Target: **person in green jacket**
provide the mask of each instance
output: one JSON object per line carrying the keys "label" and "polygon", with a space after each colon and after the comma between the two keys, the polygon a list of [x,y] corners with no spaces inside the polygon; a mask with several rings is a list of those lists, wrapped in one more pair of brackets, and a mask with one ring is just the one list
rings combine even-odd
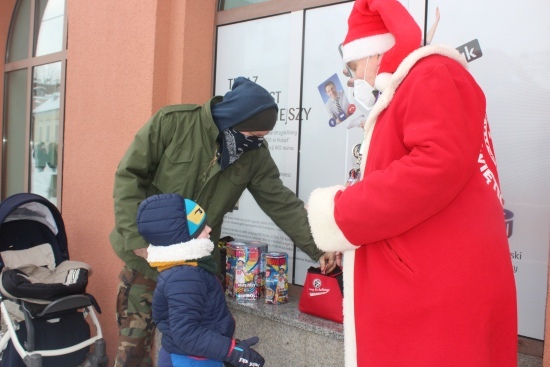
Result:
{"label": "person in green jacket", "polygon": [[[233,209],[244,190],[248,189],[262,210],[312,259],[319,262],[322,270],[328,272],[333,271],[337,261],[335,253],[324,253],[317,248],[312,238],[304,204],[291,190],[283,185],[279,172],[264,138],[274,127],[277,119],[278,107],[270,93],[259,85],[243,77],[237,77],[231,90],[223,96],[215,96],[203,105],[186,104],[167,106],[161,109],[140,129],[120,162],[115,175],[114,194],[115,227],[111,233],[110,240],[114,250],[125,264],[121,272],[117,301],[117,319],[119,330],[119,343],[114,367],[152,366],[151,349],[155,329],[151,315],[152,296],[158,273],[146,260],[148,244],[137,230],[136,217],[139,203],[149,196],[165,193],[176,193],[194,200],[209,213],[208,224],[212,229],[211,238],[215,244],[219,240],[224,215]],[[220,254],[216,247],[213,255],[219,260]]]}

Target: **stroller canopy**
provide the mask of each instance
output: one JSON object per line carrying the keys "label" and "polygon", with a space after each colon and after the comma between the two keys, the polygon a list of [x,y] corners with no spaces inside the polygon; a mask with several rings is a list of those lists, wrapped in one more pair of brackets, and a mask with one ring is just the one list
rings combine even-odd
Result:
{"label": "stroller canopy", "polygon": [[[13,248],[21,245],[13,240],[23,236],[37,236],[36,241],[44,240],[47,238],[53,247],[57,264],[69,258],[66,233],[62,217],[57,207],[44,197],[30,193],[21,193],[10,196],[0,203],[0,251],[12,249],[23,249],[21,248]],[[40,223],[45,229],[39,233],[35,233],[33,224]],[[9,223],[19,221],[19,225],[13,226]],[[3,260],[0,264],[0,270],[4,267]]]}

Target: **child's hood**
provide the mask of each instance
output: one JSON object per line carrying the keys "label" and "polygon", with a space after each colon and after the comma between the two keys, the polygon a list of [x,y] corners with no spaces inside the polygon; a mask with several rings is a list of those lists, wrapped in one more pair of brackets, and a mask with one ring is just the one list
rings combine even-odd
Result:
{"label": "child's hood", "polygon": [[197,238],[206,226],[206,215],[204,211],[198,204],[191,200],[185,199],[180,194],[160,194],[151,196],[142,202],[139,206],[136,220],[139,232],[149,244],[147,259],[149,263],[169,263],[196,260],[210,255],[215,246],[209,238]]}

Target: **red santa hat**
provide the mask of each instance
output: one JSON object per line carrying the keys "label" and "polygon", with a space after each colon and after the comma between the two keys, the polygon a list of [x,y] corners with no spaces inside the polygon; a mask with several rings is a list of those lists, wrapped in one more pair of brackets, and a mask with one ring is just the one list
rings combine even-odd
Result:
{"label": "red santa hat", "polygon": [[386,73],[394,73],[403,59],[414,50],[420,47],[422,36],[420,28],[405,7],[398,0],[356,0],[348,20],[348,32],[344,41],[342,49],[344,62],[353,61],[379,54],[384,54],[380,64],[379,74]]}

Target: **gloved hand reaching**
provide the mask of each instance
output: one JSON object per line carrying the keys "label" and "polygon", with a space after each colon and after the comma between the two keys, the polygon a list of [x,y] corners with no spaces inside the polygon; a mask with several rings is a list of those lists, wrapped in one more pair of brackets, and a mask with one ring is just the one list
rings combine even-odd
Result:
{"label": "gloved hand reaching", "polygon": [[237,342],[237,343],[233,349],[225,359],[224,361],[227,362],[235,367],[260,367],[264,366],[265,362],[264,358],[250,346],[257,344],[260,339],[256,336],[251,338]]}

